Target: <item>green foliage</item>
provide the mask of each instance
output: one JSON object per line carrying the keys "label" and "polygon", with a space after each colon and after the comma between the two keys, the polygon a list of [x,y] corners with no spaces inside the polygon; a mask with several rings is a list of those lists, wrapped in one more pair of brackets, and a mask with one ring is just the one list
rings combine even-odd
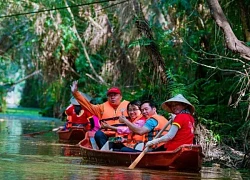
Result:
{"label": "green foliage", "polygon": [[[28,107],[39,108],[40,106],[39,102],[40,100],[39,94],[40,94],[38,87],[40,87],[39,79],[35,78],[32,79],[28,80],[27,79],[25,86],[23,90],[22,97],[20,102],[20,106],[23,107]],[[26,95],[29,94],[29,96]]]}
{"label": "green foliage", "polygon": [[[170,77],[170,82],[167,88],[167,93],[168,97],[181,93],[185,95],[196,107],[196,116],[202,118],[196,118],[214,132],[214,137],[220,140],[233,144],[237,141],[233,141],[238,135],[236,129],[242,127],[242,122],[247,113],[247,104],[240,103],[240,106],[234,109],[228,105],[231,95],[234,101],[237,93],[241,90],[242,85],[244,85],[246,79],[239,76],[235,76],[235,73],[229,73],[232,70],[242,71],[242,62],[233,60],[240,57],[225,50],[223,34],[217,28],[210,19],[205,19],[207,18],[203,12],[198,12],[196,6],[197,1],[185,1],[177,0],[175,1],[166,1],[158,6],[163,6],[167,13],[171,12],[170,16],[178,20],[180,23],[179,29],[173,30],[169,29],[163,32],[160,28],[155,28],[154,32],[156,36],[157,42],[165,59],[166,66],[168,67],[168,77]],[[230,13],[239,10],[235,7],[233,10],[229,9],[226,12],[230,19],[233,19],[235,28],[237,28],[237,37],[242,38],[241,24],[238,15],[235,19]],[[175,7],[179,11],[170,11],[171,7]],[[200,22],[206,22],[205,26],[201,26]],[[198,63],[194,64],[186,58]],[[216,68],[208,68],[208,66]],[[204,66],[197,64],[204,64]],[[227,57],[233,57],[232,59]]]}
{"label": "green foliage", "polygon": [[[70,8],[75,19],[72,19],[67,9],[49,11],[37,14],[30,14],[0,19],[1,30],[0,47],[3,52],[0,57],[0,102],[3,106],[7,87],[1,84],[11,84],[19,80],[24,74],[28,75],[36,70],[41,69],[42,73],[35,77],[27,80],[20,105],[27,107],[38,107],[42,109],[42,115],[58,117],[63,110],[68,105],[71,94],[69,85],[75,80],[79,80],[79,90],[87,93],[94,97],[93,103],[100,103],[106,100],[106,92],[109,87],[115,85],[120,87],[123,92],[123,98],[128,100],[141,99],[139,100],[152,99],[157,103],[159,113],[168,117],[168,113],[161,109],[161,102],[179,93],[183,94],[196,108],[197,121],[205,125],[214,133],[214,137],[218,142],[223,141],[234,146],[238,141],[246,143],[240,131],[245,132],[247,137],[249,124],[244,123],[248,113],[249,100],[248,87],[249,76],[243,74],[248,71],[248,64],[244,62],[242,58],[226,49],[224,35],[215,24],[209,14],[209,10],[204,1],[186,0],[163,0],[157,3],[142,1],[148,23],[153,35],[153,40],[146,38],[145,34],[139,35],[135,28],[138,20],[130,2],[115,6],[108,7],[110,3],[99,4],[101,10],[95,10],[95,5]],[[28,12],[65,6],[65,2],[56,0],[48,1],[12,1],[1,1],[1,10],[7,14],[13,14],[23,12]],[[224,11],[238,39],[243,40],[244,35],[237,1],[220,1]],[[165,64],[166,74],[168,82],[163,85],[146,47],[152,43],[157,46]],[[102,15],[107,15],[112,34],[105,37],[104,19],[98,19]],[[87,50],[92,65],[88,62],[81,43],[72,28],[74,24]],[[87,11],[94,21],[104,27],[101,31],[84,15]],[[74,5],[82,3],[82,1],[70,1],[68,5]],[[100,84],[98,76],[102,77],[106,83]],[[95,45],[92,41],[97,35],[98,39]],[[242,101],[237,101],[242,94]],[[100,43],[106,38],[106,42]],[[97,74],[93,73],[94,68]]]}
{"label": "green foliage", "polygon": [[14,62],[13,62],[7,57],[0,57],[0,112],[3,111],[3,112],[6,111],[6,98],[7,92],[13,90],[13,84],[18,78],[18,76],[22,74],[21,70],[19,69],[18,68],[18,64]]}
{"label": "green foliage", "polygon": [[31,115],[38,116],[39,114],[40,109],[32,108],[23,108],[17,107],[19,108],[8,108],[6,112],[6,114],[10,114],[21,115]]}
{"label": "green foliage", "polygon": [[137,46],[145,46],[150,45],[153,41],[146,38],[142,38],[140,39],[139,39],[130,43],[131,44],[127,47],[129,48]]}

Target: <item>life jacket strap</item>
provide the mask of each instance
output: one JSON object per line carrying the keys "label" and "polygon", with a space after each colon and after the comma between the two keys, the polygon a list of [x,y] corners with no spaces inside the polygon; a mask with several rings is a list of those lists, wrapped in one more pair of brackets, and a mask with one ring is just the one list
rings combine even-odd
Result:
{"label": "life jacket strap", "polygon": [[[99,120],[102,122],[104,121],[117,120],[119,119],[119,116],[115,116],[117,117],[108,118]],[[129,119],[129,117],[127,115],[125,118]]]}

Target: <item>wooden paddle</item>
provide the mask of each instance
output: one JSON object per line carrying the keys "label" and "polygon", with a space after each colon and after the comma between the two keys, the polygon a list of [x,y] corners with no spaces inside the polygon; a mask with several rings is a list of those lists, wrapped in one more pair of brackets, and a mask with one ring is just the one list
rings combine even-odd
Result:
{"label": "wooden paddle", "polygon": [[[148,151],[149,147],[146,147],[134,161],[128,168],[130,169],[134,169],[135,167],[143,157],[146,153]],[[171,124],[172,120],[169,120],[168,122],[161,130],[155,137],[154,139],[159,137],[167,127]]]}
{"label": "wooden paddle", "polygon": [[87,137],[89,137],[89,139],[93,149],[96,150],[98,150],[99,149],[94,138],[94,136],[96,132],[94,131],[87,131],[85,135],[85,139]]}
{"label": "wooden paddle", "polygon": [[55,132],[56,132],[64,128],[63,126],[59,126],[61,127],[53,128],[52,131]]}
{"label": "wooden paddle", "polygon": [[50,132],[56,132],[64,127],[62,126],[61,126],[57,128],[53,128],[52,130],[42,131],[30,133],[24,134],[22,135],[25,136],[34,137],[36,135],[40,135]]}
{"label": "wooden paddle", "polygon": [[34,137],[36,135],[41,135],[52,131],[53,130],[49,130],[47,131],[43,131],[35,132],[31,133],[23,134],[23,136]]}

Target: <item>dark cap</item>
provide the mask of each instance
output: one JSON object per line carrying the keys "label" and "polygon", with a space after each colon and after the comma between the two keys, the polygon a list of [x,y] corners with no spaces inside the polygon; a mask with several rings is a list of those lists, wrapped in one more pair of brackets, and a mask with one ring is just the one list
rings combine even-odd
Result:
{"label": "dark cap", "polygon": [[112,87],[107,91],[107,95],[109,95],[111,93],[121,94],[121,90],[117,87]]}

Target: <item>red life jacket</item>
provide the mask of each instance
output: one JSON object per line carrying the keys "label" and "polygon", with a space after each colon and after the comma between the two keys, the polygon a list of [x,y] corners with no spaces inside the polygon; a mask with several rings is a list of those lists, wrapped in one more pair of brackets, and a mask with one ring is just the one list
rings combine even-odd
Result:
{"label": "red life jacket", "polygon": [[69,105],[65,111],[65,113],[68,117],[67,118],[68,122],[66,126],[68,128],[72,127],[72,125],[82,125],[87,129],[85,130],[90,130],[91,126],[90,125],[89,118],[93,116],[92,115],[87,109],[83,108],[81,108],[81,110],[79,114],[80,115],[77,115],[74,109],[74,105],[71,104],[70,107]]}

